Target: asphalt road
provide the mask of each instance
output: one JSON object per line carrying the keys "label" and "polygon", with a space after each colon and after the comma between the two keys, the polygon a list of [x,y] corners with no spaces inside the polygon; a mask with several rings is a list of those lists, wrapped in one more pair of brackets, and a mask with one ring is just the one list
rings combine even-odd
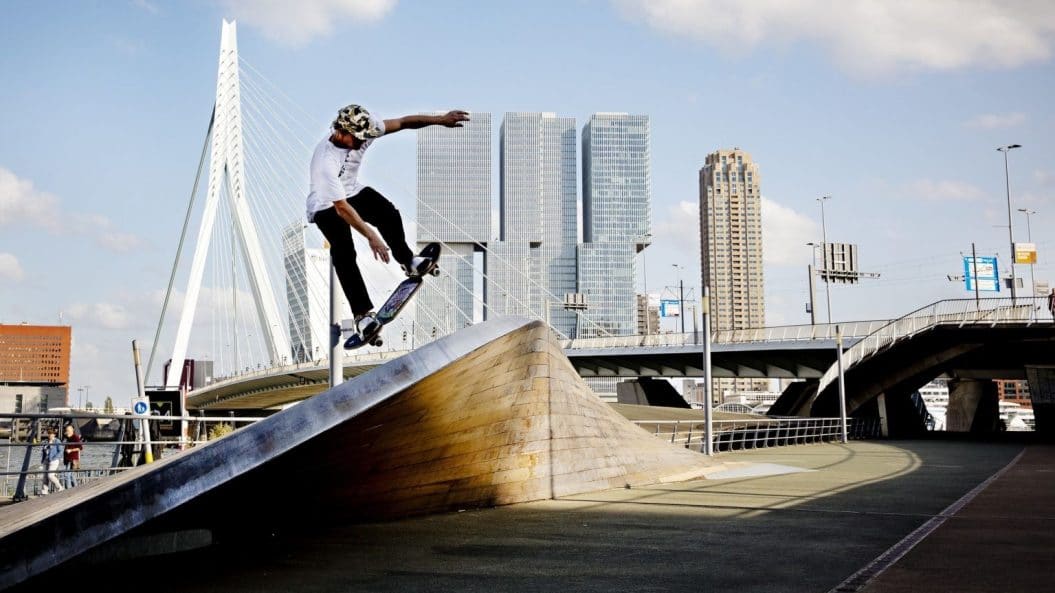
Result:
{"label": "asphalt road", "polygon": [[[104,566],[68,567],[22,585],[25,591],[71,582],[113,574],[104,580],[108,591],[196,592],[445,591],[493,593],[497,591],[692,591],[827,592],[1003,467],[1022,450],[1022,445],[939,441],[868,441],[791,447],[722,454],[720,459],[757,462],[758,473],[791,472],[606,491],[556,500],[380,523],[345,526],[312,526],[302,532],[214,545],[206,550],[147,561],[123,562],[113,573]],[[297,505],[295,489],[288,504]]]}

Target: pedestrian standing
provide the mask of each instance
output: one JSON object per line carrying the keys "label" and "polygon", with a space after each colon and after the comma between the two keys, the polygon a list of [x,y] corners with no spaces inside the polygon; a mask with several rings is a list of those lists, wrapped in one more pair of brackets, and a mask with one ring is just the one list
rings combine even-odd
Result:
{"label": "pedestrian standing", "polygon": [[1053,322],[1055,322],[1055,288],[1052,288],[1050,293],[1048,297],[1048,308],[1053,318]]}
{"label": "pedestrian standing", "polygon": [[67,424],[65,428],[65,448],[63,456],[66,470],[65,477],[66,488],[71,488],[77,486],[77,473],[80,468],[80,454],[83,447],[83,442],[81,437],[76,433],[72,424]]}
{"label": "pedestrian standing", "polygon": [[58,440],[55,428],[49,428],[47,432],[47,439],[44,444],[42,450],[42,464],[45,470],[43,485],[41,490],[42,494],[48,494],[50,490],[50,485],[54,486],[55,491],[61,491],[65,488],[60,482],[56,474],[63,456],[64,445]]}

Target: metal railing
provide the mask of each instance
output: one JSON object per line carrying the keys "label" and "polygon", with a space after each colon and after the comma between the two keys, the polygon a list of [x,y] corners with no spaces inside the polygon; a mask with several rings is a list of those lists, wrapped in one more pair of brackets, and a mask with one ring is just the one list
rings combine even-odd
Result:
{"label": "metal railing", "polygon": [[[4,464],[0,473],[0,495],[18,501],[45,493],[44,483],[49,473],[55,474],[63,485],[76,486],[125,471],[141,464],[146,441],[141,429],[143,419],[149,423],[151,435],[150,442],[154,459],[159,459],[165,451],[178,451],[214,440],[242,425],[259,421],[262,417],[173,416],[65,412],[61,413],[0,413],[0,429],[8,434],[8,438],[0,442],[0,453]],[[41,456],[48,429],[54,429],[64,450],[68,443],[62,441],[64,427],[71,424],[82,438],[79,469],[63,466],[51,472],[42,463]],[[107,426],[95,434],[105,435],[98,439],[83,435],[78,420],[106,421]],[[159,428],[166,423],[177,426],[181,433],[183,424],[187,425],[187,438],[158,436]]]}
{"label": "metal railing", "polygon": [[[858,341],[843,353],[844,372],[862,360],[901,340],[940,326],[994,326],[1000,323],[1034,323],[1051,321],[1051,315],[1046,309],[1047,300],[1043,297],[1015,298],[959,299],[938,301],[885,324]],[[837,365],[832,365],[822,377],[818,389],[819,394],[836,380],[838,373]]]}
{"label": "metal railing", "polygon": [[[712,343],[733,344],[797,341],[830,340],[834,342],[836,325],[842,325],[845,338],[850,339],[867,336],[878,329],[889,324],[890,320],[873,320],[836,324],[797,325],[727,330],[712,332]],[[579,338],[561,341],[564,349],[581,349],[632,347],[661,347],[697,345],[703,342],[700,332],[684,333]]]}
{"label": "metal railing", "polygon": [[[714,452],[797,445],[841,440],[841,422],[839,418],[760,418],[755,419],[720,420],[712,422],[712,443]],[[638,420],[633,422],[658,437],[672,444],[703,452],[705,440],[704,421],[669,420],[665,421]],[[852,418],[847,420],[849,438],[858,440],[878,437],[880,433],[880,419],[862,419]]]}

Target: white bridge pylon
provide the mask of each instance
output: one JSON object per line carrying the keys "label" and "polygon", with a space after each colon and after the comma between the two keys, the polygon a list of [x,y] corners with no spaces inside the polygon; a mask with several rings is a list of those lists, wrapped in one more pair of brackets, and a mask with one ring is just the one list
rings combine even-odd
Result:
{"label": "white bridge pylon", "polygon": [[200,292],[206,260],[221,194],[225,193],[255,304],[261,331],[273,361],[278,361],[291,352],[285,323],[281,320],[257,234],[247,201],[246,192],[236,22],[223,20],[222,28],[207,193],[183,306],[170,365],[165,381],[166,387],[174,388],[179,385]]}

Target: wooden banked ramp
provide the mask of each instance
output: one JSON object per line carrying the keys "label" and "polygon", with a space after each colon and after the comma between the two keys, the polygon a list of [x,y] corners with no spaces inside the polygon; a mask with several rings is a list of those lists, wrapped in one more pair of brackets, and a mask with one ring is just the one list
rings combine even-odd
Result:
{"label": "wooden banked ramp", "polygon": [[635,426],[598,399],[579,378],[546,324],[519,318],[500,318],[469,327],[223,438],[178,455],[85,486],[0,509],[0,589],[21,582],[131,531],[133,537],[152,525],[158,530],[202,529],[223,531],[225,525],[294,525],[304,528],[323,521],[390,518],[449,510],[531,501],[611,488],[699,478],[725,467],[703,455],[667,444]]}

